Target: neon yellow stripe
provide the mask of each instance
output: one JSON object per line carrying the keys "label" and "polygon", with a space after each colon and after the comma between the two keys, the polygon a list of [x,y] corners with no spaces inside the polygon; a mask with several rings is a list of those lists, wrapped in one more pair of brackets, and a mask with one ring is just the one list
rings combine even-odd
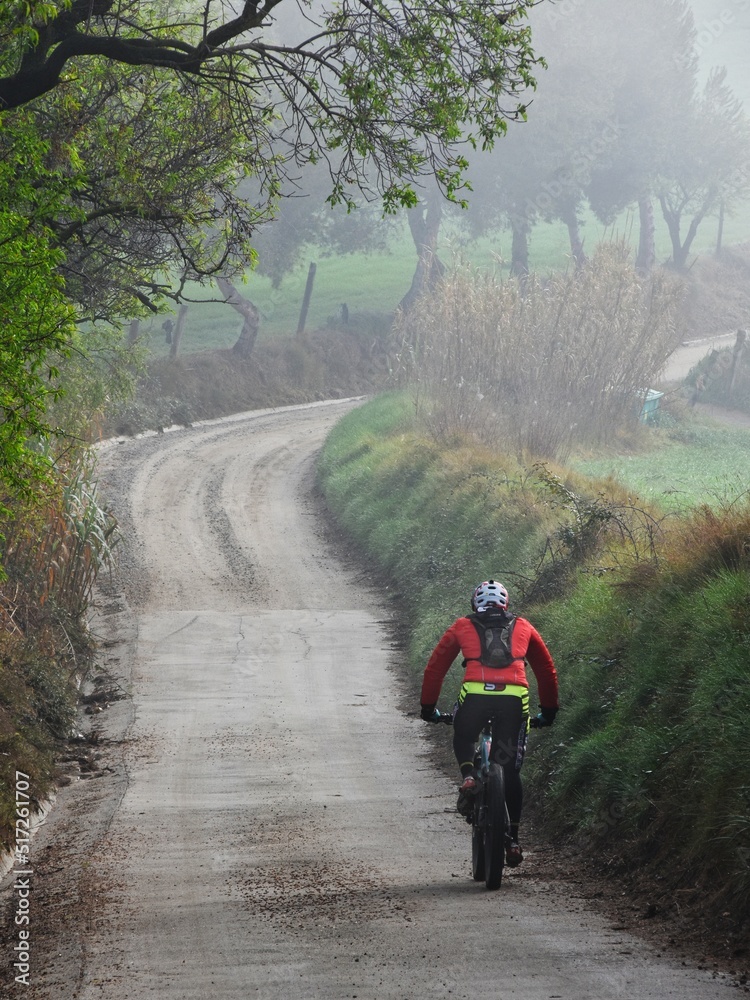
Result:
{"label": "neon yellow stripe", "polygon": [[461,691],[461,698],[468,694],[495,695],[508,695],[519,697],[528,703],[529,693],[528,688],[524,686],[511,684],[499,685],[497,690],[487,690],[485,682],[475,681],[463,683]]}

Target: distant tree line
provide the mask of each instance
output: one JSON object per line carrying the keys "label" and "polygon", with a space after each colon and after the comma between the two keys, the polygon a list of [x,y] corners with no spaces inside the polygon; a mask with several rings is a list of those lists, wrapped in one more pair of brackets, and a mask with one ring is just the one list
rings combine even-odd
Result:
{"label": "distant tree line", "polygon": [[716,68],[701,83],[698,61],[697,32],[688,0],[630,0],[625,4],[604,3],[599,0],[561,0],[553,5],[542,4],[531,14],[535,42],[549,66],[539,76],[537,91],[530,100],[526,123],[509,131],[502,143],[472,164],[469,177],[474,189],[464,221],[475,235],[509,228],[512,234],[510,269],[515,276],[529,273],[529,241],[536,223],[558,221],[568,229],[571,257],[580,265],[587,257],[581,226],[582,211],[587,205],[604,225],[612,225],[625,209],[633,208],[638,230],[636,266],[646,274],[655,264],[655,213],[661,212],[671,239],[671,262],[676,269],[685,269],[701,222],[731,213],[750,196],[750,121],[727,83],[725,68]]}
{"label": "distant tree line", "polygon": [[[473,157],[468,176],[472,189],[462,210],[448,204],[435,183],[425,182],[419,190],[419,203],[407,211],[418,260],[412,284],[401,305],[407,309],[443,274],[438,252],[441,229],[448,222],[471,238],[501,232],[511,232],[509,264],[512,275],[528,274],[532,233],[537,223],[561,222],[568,231],[571,258],[580,266],[588,256],[581,217],[588,207],[604,225],[611,225],[631,208],[637,235],[635,261],[639,273],[649,273],[656,261],[655,234],[657,216],[662,216],[671,240],[671,264],[679,271],[687,266],[700,226],[709,218],[719,219],[717,246],[721,245],[723,220],[750,196],[750,123],[741,103],[728,87],[725,68],[717,67],[703,80],[699,68],[699,37],[688,0],[631,0],[627,3],[606,3],[601,0],[558,0],[537,5],[530,14],[535,49],[544,55],[547,68],[537,71],[537,87],[526,95],[527,120],[514,125],[496,146]],[[261,232],[262,261],[273,259],[278,278],[281,260],[295,266],[294,248],[306,242],[357,250],[369,239],[387,240],[390,232],[377,217],[316,218],[299,199],[282,204],[277,224]]]}

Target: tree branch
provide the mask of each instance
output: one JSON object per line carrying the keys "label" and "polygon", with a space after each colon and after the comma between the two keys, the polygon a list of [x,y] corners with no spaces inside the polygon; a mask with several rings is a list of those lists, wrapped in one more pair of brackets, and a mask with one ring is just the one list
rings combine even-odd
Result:
{"label": "tree branch", "polygon": [[110,60],[131,65],[159,66],[195,74],[207,60],[220,54],[217,50],[248,30],[260,26],[280,0],[269,0],[259,9],[257,0],[246,0],[242,13],[236,18],[207,33],[199,45],[195,46],[176,38],[99,36],[77,30],[79,25],[93,16],[100,17],[108,13],[114,0],[104,0],[91,4],[87,1],[74,4],[40,31],[38,46],[24,55],[19,72],[0,79],[0,111],[19,107],[49,92],[58,85],[62,71],[69,60],[81,56],[101,56]]}

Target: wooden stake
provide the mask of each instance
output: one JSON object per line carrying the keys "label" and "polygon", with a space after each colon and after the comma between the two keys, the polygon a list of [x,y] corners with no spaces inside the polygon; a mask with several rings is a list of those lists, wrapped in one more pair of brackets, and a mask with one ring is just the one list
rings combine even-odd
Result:
{"label": "wooden stake", "polygon": [[310,263],[309,268],[306,286],[301,309],[297,330],[297,337],[302,337],[304,333],[306,320],[312,294],[314,281],[316,272],[316,263]]}

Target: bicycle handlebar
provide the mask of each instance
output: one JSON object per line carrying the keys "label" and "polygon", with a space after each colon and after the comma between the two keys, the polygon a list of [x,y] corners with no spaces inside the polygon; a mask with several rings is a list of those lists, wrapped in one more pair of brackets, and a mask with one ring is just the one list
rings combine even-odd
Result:
{"label": "bicycle handlebar", "polygon": [[[443,723],[447,725],[453,725],[454,718],[453,713],[442,713],[436,709],[432,721],[435,723]],[[540,712],[537,716],[532,716],[530,720],[530,728],[546,728],[552,725]]]}

